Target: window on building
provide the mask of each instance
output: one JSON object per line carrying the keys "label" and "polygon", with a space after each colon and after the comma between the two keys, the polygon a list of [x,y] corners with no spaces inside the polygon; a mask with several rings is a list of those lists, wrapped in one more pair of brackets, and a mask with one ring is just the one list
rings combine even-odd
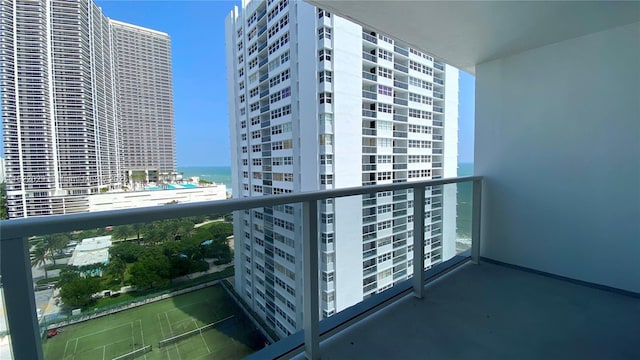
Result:
{"label": "window on building", "polygon": [[320,164],[323,165],[329,165],[333,164],[333,155],[331,154],[324,154],[320,155]]}
{"label": "window on building", "polygon": [[392,61],[393,61],[393,53],[389,51],[383,49],[379,49],[377,50],[378,54],[378,57],[385,60]]}
{"label": "window on building", "polygon": [[329,185],[333,184],[333,174],[321,174],[320,177],[320,181],[321,185]]}
{"label": "window on building", "polygon": [[392,88],[388,86],[382,85],[378,85],[378,92],[379,94],[388,96],[392,96]]}
{"label": "window on building", "polygon": [[328,39],[328,40],[331,39],[332,30],[328,27],[322,27],[318,29],[318,38],[319,40]]}
{"label": "window on building", "polygon": [[332,72],[327,70],[323,71],[320,71],[319,74],[319,83],[328,82],[326,83],[331,83],[332,81]]}
{"label": "window on building", "polygon": [[322,9],[318,9],[318,18],[326,17],[330,17],[332,15],[327,11]]}
{"label": "window on building", "polygon": [[325,146],[332,145],[333,141],[333,135],[327,134],[321,134],[319,137],[319,143],[321,146]]}
{"label": "window on building", "polygon": [[320,104],[324,104],[326,103],[328,104],[332,103],[332,93],[328,92],[323,92],[319,94],[319,100]]}
{"label": "window on building", "polygon": [[319,61],[331,61],[332,53],[332,51],[328,49],[322,49],[318,51],[319,57]]}
{"label": "window on building", "polygon": [[378,67],[377,71],[379,76],[390,79],[392,79],[392,70],[382,67]]}

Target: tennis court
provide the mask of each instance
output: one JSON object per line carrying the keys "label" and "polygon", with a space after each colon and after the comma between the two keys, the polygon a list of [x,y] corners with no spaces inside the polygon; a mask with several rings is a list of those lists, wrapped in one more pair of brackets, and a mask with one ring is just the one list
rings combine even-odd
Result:
{"label": "tennis court", "polygon": [[[219,285],[211,287],[85,322],[64,327],[59,334],[51,338],[43,340],[43,348],[46,359],[67,359],[71,360],[94,359],[112,359],[142,348],[151,344],[151,351],[144,353],[140,352],[136,358],[143,359],[180,359],[241,358],[264,346],[264,338]],[[195,331],[184,338],[179,338],[161,347],[157,346],[160,341],[190,332]]]}

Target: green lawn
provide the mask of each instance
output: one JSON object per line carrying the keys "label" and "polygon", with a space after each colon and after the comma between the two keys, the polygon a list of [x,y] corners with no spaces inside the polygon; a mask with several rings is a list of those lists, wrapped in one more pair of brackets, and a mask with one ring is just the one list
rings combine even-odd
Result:
{"label": "green lawn", "polygon": [[[157,359],[208,359],[212,358],[239,359],[255,351],[264,345],[264,338],[220,286],[216,285],[211,287],[92,320],[64,327],[61,333],[52,338],[43,340],[45,359],[56,359],[90,360],[111,359],[147,345],[152,345],[152,351],[137,358],[150,360]],[[224,319],[213,328],[194,335],[162,348],[157,347],[159,341]]]}

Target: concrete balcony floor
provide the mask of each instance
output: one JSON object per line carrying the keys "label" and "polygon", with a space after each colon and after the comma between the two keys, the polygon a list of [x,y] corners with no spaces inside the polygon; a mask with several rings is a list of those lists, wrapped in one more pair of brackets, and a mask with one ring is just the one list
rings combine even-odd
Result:
{"label": "concrete balcony floor", "polygon": [[321,359],[640,359],[640,299],[508,267],[485,262],[478,265],[468,263],[427,285],[425,299],[417,299],[409,295],[329,338],[321,344]]}

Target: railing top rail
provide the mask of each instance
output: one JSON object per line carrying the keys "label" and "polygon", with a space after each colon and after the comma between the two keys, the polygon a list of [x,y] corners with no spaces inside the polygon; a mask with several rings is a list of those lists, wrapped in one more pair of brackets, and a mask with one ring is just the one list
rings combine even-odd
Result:
{"label": "railing top rail", "polygon": [[385,191],[392,191],[416,188],[422,186],[434,186],[472,181],[482,180],[481,176],[460,177],[421,181],[324,190],[284,194],[190,203],[165,205],[127,209],[59,215],[24,218],[0,221],[0,240],[19,238],[88,229],[109,226],[148,222],[183,217],[227,213],[232,211],[310,201],[350,196],[369,194]]}

